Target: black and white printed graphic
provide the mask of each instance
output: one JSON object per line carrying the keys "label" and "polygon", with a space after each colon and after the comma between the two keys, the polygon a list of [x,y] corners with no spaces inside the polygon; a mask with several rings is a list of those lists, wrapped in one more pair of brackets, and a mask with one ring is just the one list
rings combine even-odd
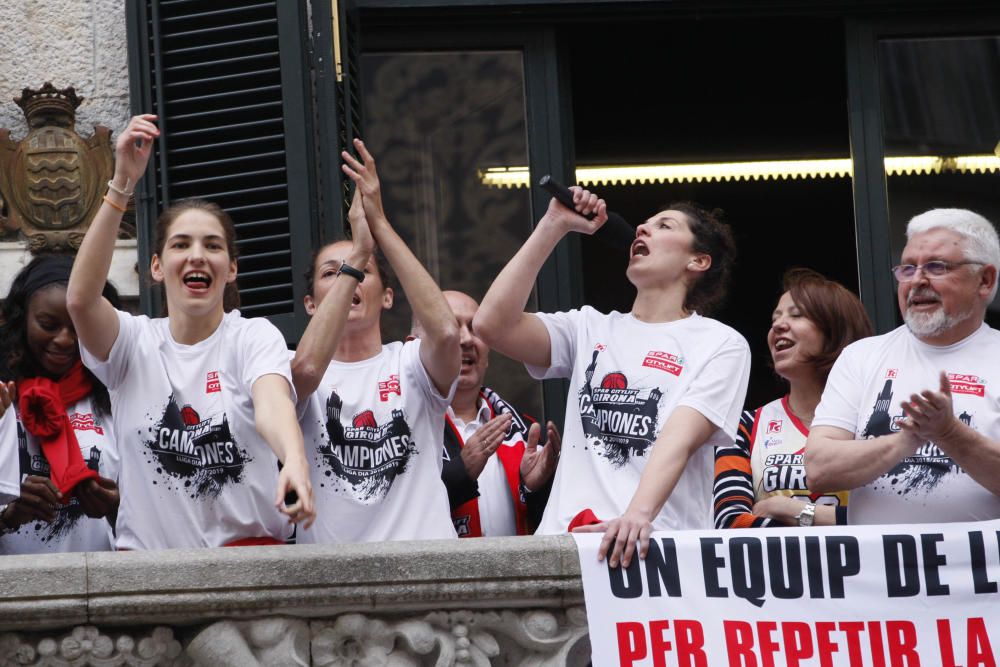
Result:
{"label": "black and white printed graphic", "polygon": [[372,410],[363,410],[353,417],[350,426],[345,427],[341,422],[342,398],[333,390],[326,404],[326,429],[328,440],[319,447],[326,477],[334,476],[345,482],[358,500],[369,504],[385,497],[397,476],[404,474],[411,459],[418,452],[402,410],[393,409],[390,422],[379,425]]}
{"label": "black and white printed graphic", "polygon": [[[934,443],[928,441],[920,446],[913,455],[903,459],[881,477],[899,495],[905,495],[909,493],[926,493],[934,490],[947,474],[961,472],[960,467]],[[870,439],[900,431],[899,422],[905,418],[897,402],[893,404],[893,380],[890,376],[885,382],[881,391],[877,396],[870,416],[862,433],[863,438]],[[974,429],[973,415],[964,411],[958,418]],[[899,411],[895,414],[891,412],[894,408]]]}
{"label": "black and white printed graphic", "polygon": [[[60,540],[69,534],[86,515],[83,508],[74,496],[67,505],[59,505],[55,520],[50,523],[43,521],[34,521],[24,524],[18,532],[24,534],[31,534],[34,538],[46,543]],[[33,455],[28,448],[26,433],[20,421],[17,425],[19,450],[22,479],[29,475],[50,478],[50,464],[40,452]],[[96,446],[91,448],[86,459],[88,468],[98,472],[101,453]]]}
{"label": "black and white printed graphic", "polygon": [[605,374],[598,386],[594,386],[593,380],[600,350],[594,350],[592,362],[585,371],[585,383],[579,391],[578,399],[583,430],[589,444],[616,468],[626,465],[633,456],[643,456],[655,439],[660,403],[663,395],[659,387],[630,387],[627,375],[618,371]]}
{"label": "black and white printed graphic", "polygon": [[217,497],[225,487],[242,482],[245,466],[253,460],[234,439],[225,412],[219,413],[203,418],[189,405],[180,407],[172,394],[160,420],[150,429],[145,444],[149,462],[157,466],[156,471],[170,489],[179,486],[193,499],[209,499]]}

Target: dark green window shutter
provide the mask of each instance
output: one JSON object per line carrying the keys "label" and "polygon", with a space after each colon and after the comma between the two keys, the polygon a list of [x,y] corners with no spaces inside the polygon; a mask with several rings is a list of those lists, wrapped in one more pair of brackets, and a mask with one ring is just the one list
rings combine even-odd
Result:
{"label": "dark green window shutter", "polygon": [[[312,14],[317,110],[318,156],[320,161],[322,212],[321,218],[326,222],[322,229],[324,243],[344,236],[353,185],[341,170],[341,150],[353,151],[353,138],[363,137],[360,89],[360,24],[358,12],[353,0],[336,0],[312,3]],[[336,197],[326,195],[337,192]]]}
{"label": "dark green window shutter", "polygon": [[[155,217],[168,204],[183,198],[196,197],[216,202],[232,215],[237,228],[240,255],[238,283],[244,315],[269,317],[293,343],[299,336],[306,320],[301,301],[304,290],[303,272],[316,237],[316,193],[307,47],[308,35],[304,3],[281,0],[262,2],[239,0],[145,0],[128,4],[132,102],[133,112],[149,110],[157,114],[163,135],[156,147],[137,207],[140,232],[140,263],[148,261]],[[145,310],[158,315],[160,306],[155,290],[142,300]]]}

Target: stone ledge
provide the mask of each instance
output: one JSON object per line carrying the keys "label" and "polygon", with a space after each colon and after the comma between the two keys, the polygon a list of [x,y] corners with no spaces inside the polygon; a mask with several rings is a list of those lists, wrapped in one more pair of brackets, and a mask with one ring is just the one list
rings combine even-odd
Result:
{"label": "stone ledge", "polygon": [[263,618],[277,615],[310,618],[328,617],[349,612],[407,613],[421,610],[559,608],[582,605],[583,595],[576,547],[570,536],[553,536],[321,546],[315,545],[4,557],[0,575],[0,630],[35,630],[91,623],[104,626],[191,625],[229,618]]}
{"label": "stone ledge", "polygon": [[87,622],[87,554],[74,553],[43,556],[0,556],[0,629],[11,628],[46,628],[68,626]]}

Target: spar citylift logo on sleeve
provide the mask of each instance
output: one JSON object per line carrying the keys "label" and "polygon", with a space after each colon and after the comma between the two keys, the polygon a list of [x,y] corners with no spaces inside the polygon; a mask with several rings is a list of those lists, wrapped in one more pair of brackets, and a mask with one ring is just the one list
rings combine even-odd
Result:
{"label": "spar citylift logo on sleeve", "polygon": [[680,376],[683,370],[684,358],[662,351],[648,351],[642,365],[645,367],[649,367],[664,371],[675,376]]}
{"label": "spar citylift logo on sleeve", "polygon": [[389,376],[388,380],[378,382],[378,388],[379,398],[381,402],[387,402],[392,394],[396,394],[397,396],[401,396],[401,390],[399,376],[395,374]]}
{"label": "spar citylift logo on sleeve", "polygon": [[947,373],[947,375],[952,393],[971,395],[981,397],[985,397],[985,392],[986,380],[974,374],[954,373]]}

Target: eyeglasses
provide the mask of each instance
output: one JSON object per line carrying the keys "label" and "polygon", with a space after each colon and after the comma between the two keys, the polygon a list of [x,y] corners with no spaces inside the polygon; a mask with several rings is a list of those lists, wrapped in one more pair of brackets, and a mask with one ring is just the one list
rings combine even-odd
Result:
{"label": "eyeglasses", "polygon": [[938,278],[944,276],[959,266],[968,265],[983,265],[983,262],[972,261],[950,262],[939,260],[931,261],[920,265],[908,264],[904,264],[893,267],[892,272],[896,280],[901,283],[909,282],[914,280],[918,271],[922,271],[925,276],[929,278]]}

